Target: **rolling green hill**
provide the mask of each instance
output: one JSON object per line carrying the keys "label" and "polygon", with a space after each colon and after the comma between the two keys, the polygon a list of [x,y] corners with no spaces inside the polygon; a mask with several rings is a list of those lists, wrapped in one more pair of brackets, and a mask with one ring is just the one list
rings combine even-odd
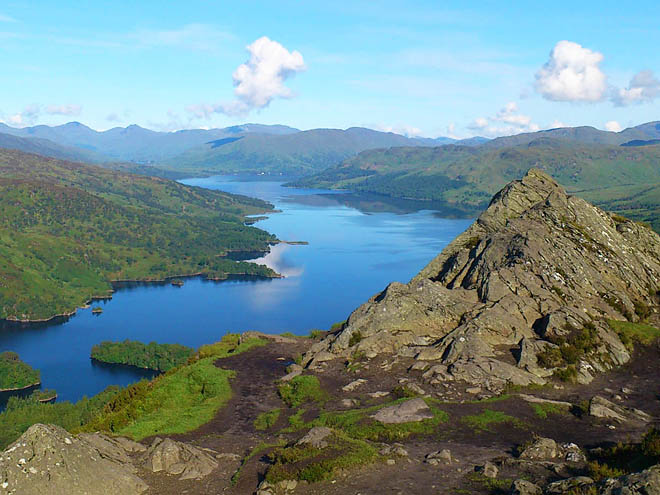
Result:
{"label": "rolling green hill", "polygon": [[660,228],[660,146],[627,147],[584,143],[542,136],[523,144],[512,146],[494,146],[489,143],[479,147],[469,147],[450,145],[433,148],[399,148],[365,151],[337,166],[290,184],[295,186],[343,189],[381,194],[393,197],[439,202],[449,207],[463,210],[466,215],[472,215],[485,208],[491,196],[505,184],[524,175],[530,167],[541,168],[553,176],[570,192],[584,197],[600,206],[653,224],[656,229]]}
{"label": "rolling green hill", "polygon": [[113,280],[159,280],[176,275],[199,274],[221,279],[233,274],[275,275],[271,270],[263,266],[232,261],[222,256],[233,250],[264,251],[275,238],[262,230],[244,225],[244,215],[269,211],[273,206],[260,200],[181,185],[170,180],[133,175],[82,164],[62,161],[0,148],[0,318],[23,320],[45,319],[72,311],[94,297],[107,295]]}

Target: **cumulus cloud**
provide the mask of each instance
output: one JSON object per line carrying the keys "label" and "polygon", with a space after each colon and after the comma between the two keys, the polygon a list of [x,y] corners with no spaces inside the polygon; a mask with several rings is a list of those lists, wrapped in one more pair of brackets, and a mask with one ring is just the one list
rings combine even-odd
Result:
{"label": "cumulus cloud", "polygon": [[384,132],[389,132],[401,135],[408,137],[418,137],[422,134],[422,130],[418,128],[406,124],[391,126],[379,124],[374,126],[376,130]]}
{"label": "cumulus cloud", "polygon": [[256,40],[246,48],[250,55],[248,60],[237,67],[232,76],[233,80],[235,99],[229,102],[213,104],[199,104],[186,106],[186,110],[197,118],[208,118],[215,113],[223,113],[229,115],[244,115],[252,110],[266,108],[275,98],[290,98],[294,96],[293,92],[285,85],[286,81],[297,73],[306,69],[302,54],[295,50],[291,52],[279,43],[265,36]]}
{"label": "cumulus cloud", "polygon": [[27,106],[20,112],[13,114],[6,118],[5,123],[15,126],[27,126],[32,125],[36,122],[40,115],[41,109],[40,105],[36,104],[32,104]]}
{"label": "cumulus cloud", "polygon": [[607,131],[614,132],[619,132],[623,130],[623,128],[619,122],[613,120],[605,123],[605,128]]}
{"label": "cumulus cloud", "polygon": [[607,90],[606,77],[599,66],[603,59],[603,54],[583,47],[580,44],[568,41],[559,41],[551,51],[549,59],[536,74],[536,91],[547,99],[555,101],[586,102],[598,102],[605,98]]}
{"label": "cumulus cloud", "polygon": [[656,97],[660,96],[660,82],[651,70],[643,70],[636,74],[630,81],[628,88],[622,88],[615,90],[611,100],[618,106],[624,106],[634,104],[639,104],[653,101]]}
{"label": "cumulus cloud", "polygon": [[46,114],[57,115],[76,116],[81,114],[82,108],[80,105],[74,104],[66,104],[64,105],[48,105],[46,108]]}
{"label": "cumulus cloud", "polygon": [[492,137],[516,134],[526,132],[534,132],[539,130],[539,126],[532,122],[532,118],[519,112],[518,105],[514,102],[509,102],[493,116],[487,117],[477,117],[472,123],[468,125],[468,129],[488,137]]}

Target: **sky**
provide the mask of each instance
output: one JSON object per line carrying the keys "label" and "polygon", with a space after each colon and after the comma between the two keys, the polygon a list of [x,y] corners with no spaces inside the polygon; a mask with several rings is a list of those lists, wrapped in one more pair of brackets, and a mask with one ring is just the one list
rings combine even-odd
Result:
{"label": "sky", "polygon": [[218,0],[81,2],[1,0],[0,5],[0,121],[16,127],[77,121],[99,130],[133,124],[164,131],[192,128],[222,127],[248,122],[289,125],[300,129],[361,126],[414,136],[491,137],[554,127],[588,125],[613,131],[660,118],[660,2],[556,1],[548,3],[358,0],[344,1],[284,0],[227,2]]}

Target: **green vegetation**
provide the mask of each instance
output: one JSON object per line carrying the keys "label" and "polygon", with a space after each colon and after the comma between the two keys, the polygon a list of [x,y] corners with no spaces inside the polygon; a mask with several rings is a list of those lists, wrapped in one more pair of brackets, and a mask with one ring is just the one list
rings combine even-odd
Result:
{"label": "green vegetation", "polygon": [[256,430],[263,431],[268,429],[274,426],[279,418],[281,413],[281,409],[277,408],[272,410],[261,413],[258,415],[254,422],[254,426]]}
{"label": "green vegetation", "polygon": [[118,387],[113,386],[91,398],[84,398],[75,403],[66,401],[62,402],[44,403],[39,402],[37,395],[33,394],[27,398],[10,397],[5,411],[0,414],[0,450],[4,448],[14,441],[32,425],[36,423],[56,424],[70,431],[75,431],[90,421],[103,410],[105,404],[119,392]]}
{"label": "green vegetation", "polygon": [[13,390],[26,388],[40,383],[40,371],[34,369],[28,364],[21,361],[19,357],[15,352],[5,351],[0,354],[0,390]]}
{"label": "green vegetation", "polygon": [[44,390],[39,389],[34,391],[30,396],[32,398],[38,401],[42,402],[46,402],[56,399],[57,395],[56,391],[51,389],[42,389]]}
{"label": "green vegetation", "polygon": [[252,338],[243,340],[240,334],[236,333],[231,333],[223,336],[221,340],[215,343],[203,345],[199,348],[197,354],[199,359],[210,357],[218,358],[245,352],[253,348],[267,345],[269,341],[259,338]]}
{"label": "green vegetation", "polygon": [[328,394],[322,389],[318,377],[311,375],[300,375],[285,383],[281,383],[278,387],[278,392],[282,400],[290,407],[297,407],[307,402],[316,402],[321,404],[328,400]]}
{"label": "green vegetation", "polygon": [[587,322],[581,330],[570,326],[566,328],[567,334],[560,336],[552,336],[547,339],[558,347],[548,347],[537,355],[538,363],[542,366],[548,368],[553,368],[560,367],[565,368],[564,372],[560,371],[561,377],[565,377],[568,381],[573,375],[572,370],[577,363],[584,357],[595,352],[600,342],[599,334],[597,329],[593,323]]}
{"label": "green vegetation", "polygon": [[375,447],[364,441],[354,439],[339,431],[335,431],[324,440],[328,442],[328,447],[320,449],[307,445],[293,445],[276,449],[270,456],[273,464],[266,474],[266,478],[269,482],[276,483],[283,480],[294,479],[315,482],[326,480],[334,476],[339,470],[353,468],[373,462],[379,457]]}
{"label": "green vegetation", "polygon": [[558,404],[546,403],[531,403],[532,408],[537,416],[542,419],[547,419],[551,415],[563,415],[568,413],[569,409],[566,407]]}
{"label": "green vegetation", "polygon": [[509,423],[515,427],[522,428],[525,426],[520,420],[512,416],[506,414],[500,411],[496,411],[489,409],[485,409],[481,414],[465,416],[460,420],[476,432],[492,431],[491,429],[493,425],[505,423]]}
{"label": "green vegetation", "polygon": [[92,347],[91,358],[102,362],[128,365],[165,372],[175,367],[185,364],[194,353],[194,349],[177,344],[158,344],[154,342],[147,344],[135,341],[126,340],[122,342],[112,342],[106,341]]}
{"label": "green vegetation", "polygon": [[293,186],[332,188],[372,193],[398,198],[432,201],[465,216],[471,216],[484,209],[493,195],[511,180],[519,179],[532,167],[541,168],[551,175],[569,191],[607,210],[614,211],[633,219],[650,223],[656,231],[660,230],[660,171],[657,166],[660,156],[660,146],[620,147],[618,142],[599,141],[578,134],[537,133],[498,139],[477,147],[449,145],[438,147],[405,147],[374,149],[362,152],[338,165],[292,183]]}
{"label": "green vegetation", "polygon": [[24,320],[46,319],[58,314],[69,313],[96,296],[105,296],[111,288],[110,282],[116,280],[136,280],[153,281],[184,274],[202,274],[214,279],[224,279],[230,274],[273,276],[274,272],[265,266],[233,261],[223,256],[234,250],[265,251],[275,238],[266,232],[244,224],[245,215],[268,211],[273,206],[262,201],[215,191],[186,186],[169,180],[133,175],[85,165],[60,161],[14,151],[0,149],[0,261],[0,318]]}
{"label": "green vegetation", "polygon": [[261,442],[256,446],[243,458],[239,467],[232,477],[231,480],[231,485],[234,486],[239,482],[240,476],[245,465],[253,458],[257,455],[269,449],[276,447],[280,447],[284,445],[284,441],[279,441],[275,443],[271,443]]}
{"label": "green vegetation", "polygon": [[231,398],[230,378],[234,376],[234,372],[216,367],[214,363],[218,358],[243,352],[258,345],[263,345],[261,339],[250,339],[239,344],[235,334],[229,334],[219,343],[205,347],[204,354],[201,349],[196,361],[188,365],[172,369],[150,381],[141,381],[122,390],[105,406],[102,412],[84,427],[89,431],[104,430],[138,439],[158,434],[181,433],[195,429],[212,419],[213,415]]}
{"label": "green vegetation", "polygon": [[609,325],[617,334],[626,347],[631,351],[634,346],[634,344],[639,343],[643,345],[648,345],[660,337],[660,329],[644,323],[635,323],[624,321],[612,320],[608,320]]}

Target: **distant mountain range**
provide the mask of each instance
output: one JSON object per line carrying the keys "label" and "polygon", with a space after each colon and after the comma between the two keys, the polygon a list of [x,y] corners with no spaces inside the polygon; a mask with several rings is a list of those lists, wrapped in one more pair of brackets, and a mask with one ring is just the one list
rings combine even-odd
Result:
{"label": "distant mountain range", "polygon": [[[197,129],[172,132],[157,132],[134,125],[101,131],[96,131],[78,122],[53,127],[42,125],[23,128],[14,128],[0,123],[0,146],[57,158],[101,163],[120,162],[142,165],[153,165],[171,172],[191,174],[238,173],[271,173],[291,175],[309,174],[336,164],[366,149],[400,146],[436,146],[449,143],[460,143],[468,146],[482,144],[486,138],[472,138],[459,141],[449,138],[411,138],[396,134],[362,128],[338,129],[317,129],[305,131],[282,125],[247,124],[218,129]],[[140,172],[145,168],[135,167]]]}

